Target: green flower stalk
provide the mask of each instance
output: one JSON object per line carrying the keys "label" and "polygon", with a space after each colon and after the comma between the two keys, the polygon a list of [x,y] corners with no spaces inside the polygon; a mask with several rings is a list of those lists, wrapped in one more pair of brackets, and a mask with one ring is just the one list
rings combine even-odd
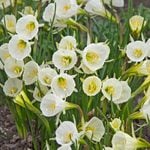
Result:
{"label": "green flower stalk", "polygon": [[89,32],[87,28],[88,27],[86,27],[83,25],[77,22],[71,18],[67,20],[66,19],[66,24],[69,26],[71,26],[79,29],[83,31],[88,33]]}
{"label": "green flower stalk", "polygon": [[46,118],[42,116],[40,111],[35,107],[27,96],[25,92],[23,91],[22,91],[14,98],[14,102],[20,106],[24,108],[29,110],[35,114],[36,114],[36,115],[39,119],[44,125],[45,126],[48,133],[49,135],[51,133],[49,124]]}

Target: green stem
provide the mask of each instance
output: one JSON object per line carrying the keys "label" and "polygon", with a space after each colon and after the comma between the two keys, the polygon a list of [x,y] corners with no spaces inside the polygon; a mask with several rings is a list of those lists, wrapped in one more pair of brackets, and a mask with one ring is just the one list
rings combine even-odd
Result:
{"label": "green stem", "polygon": [[102,111],[104,115],[106,115],[107,109],[107,100],[105,98],[102,102]]}
{"label": "green stem", "polygon": [[88,112],[92,104],[92,100],[93,101],[91,96],[90,96],[87,108],[87,110]]}
{"label": "green stem", "polygon": [[142,112],[136,112],[132,113],[130,116],[129,114],[129,118],[133,120],[136,119],[144,119],[143,114]]}
{"label": "green stem", "polygon": [[82,110],[80,106],[76,104],[71,103],[67,103],[68,107],[67,105],[67,109],[74,108],[76,108],[79,112],[80,116],[81,120],[80,118],[81,122],[82,127],[83,126],[85,121],[84,120],[84,115]]}
{"label": "green stem", "polygon": [[138,141],[137,148],[150,148],[150,143],[145,140],[141,138],[138,138]]}
{"label": "green stem", "polygon": [[38,20],[41,16],[41,12],[42,0],[39,0],[38,7]]}
{"label": "green stem", "polygon": [[37,150],[37,145],[36,140],[32,126],[31,122],[29,121],[31,120],[32,121],[33,120],[29,118],[31,117],[30,116],[28,113],[28,109],[25,101],[22,95],[21,96],[21,97],[23,101],[25,108],[25,112],[27,119],[28,124],[29,122],[29,128],[32,135],[32,140],[34,148],[34,150]]}
{"label": "green stem", "polygon": [[14,14],[17,19],[17,0],[15,0],[14,3]]}

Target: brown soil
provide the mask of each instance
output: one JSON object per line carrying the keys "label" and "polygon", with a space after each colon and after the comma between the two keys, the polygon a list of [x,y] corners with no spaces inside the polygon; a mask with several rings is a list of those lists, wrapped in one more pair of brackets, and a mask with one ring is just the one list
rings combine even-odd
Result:
{"label": "brown soil", "polygon": [[[150,0],[133,0],[134,7],[135,6],[137,6],[142,3],[145,7],[150,7]],[[126,4],[128,1],[129,0],[125,0]]]}
{"label": "brown soil", "polygon": [[6,106],[0,106],[0,150],[30,150],[31,144],[31,136],[27,136],[29,137],[26,139],[20,139],[18,135],[17,136],[17,132],[14,121],[11,114],[10,113],[10,112]]}

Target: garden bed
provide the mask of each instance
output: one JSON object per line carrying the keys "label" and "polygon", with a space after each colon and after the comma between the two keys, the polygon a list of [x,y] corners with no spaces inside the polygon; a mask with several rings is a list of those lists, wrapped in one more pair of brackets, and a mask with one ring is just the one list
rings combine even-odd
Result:
{"label": "garden bed", "polygon": [[[28,135],[26,139],[22,139],[18,136],[16,126],[14,122],[13,116],[12,115],[6,105],[7,104],[1,104],[0,107],[0,150],[26,150],[33,149],[32,144],[32,138],[30,134]],[[138,4],[142,4],[146,7],[150,7],[150,1],[148,0],[133,0],[134,4],[134,7],[138,7],[140,5]],[[141,137],[147,140],[149,143],[150,139],[150,127],[144,127],[143,129],[144,137]],[[142,121],[139,121],[138,124],[143,123]],[[125,7],[127,8],[127,3],[126,1]],[[122,10],[122,9],[123,8],[119,9]],[[136,125],[136,122],[135,123]]]}

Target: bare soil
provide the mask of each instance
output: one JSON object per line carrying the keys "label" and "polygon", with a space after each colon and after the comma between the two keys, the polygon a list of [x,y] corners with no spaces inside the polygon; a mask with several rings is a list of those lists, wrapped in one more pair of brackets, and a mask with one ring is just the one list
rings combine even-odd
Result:
{"label": "bare soil", "polygon": [[0,106],[0,150],[30,150],[31,146],[32,148],[31,141],[32,140],[31,136],[27,136],[29,137],[26,139],[22,139],[18,136],[14,121],[12,116],[9,110],[6,106]]}

